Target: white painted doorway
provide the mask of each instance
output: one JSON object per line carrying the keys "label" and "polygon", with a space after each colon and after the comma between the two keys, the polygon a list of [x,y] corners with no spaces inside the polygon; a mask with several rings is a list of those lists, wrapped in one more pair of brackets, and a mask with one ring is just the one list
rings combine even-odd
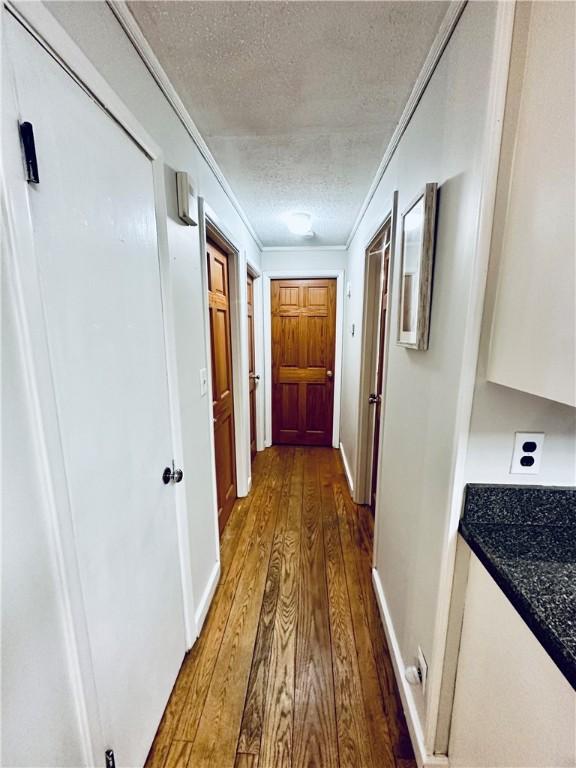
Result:
{"label": "white painted doorway", "polygon": [[[114,748],[117,767],[143,765],[186,649],[176,503],[177,486],[162,483],[163,468],[170,465],[174,454],[160,269],[153,162],[121,126],[93,100],[14,18],[6,14],[4,34],[14,78],[19,119],[33,124],[41,183],[28,185],[28,211],[38,284],[22,286],[22,302],[39,301],[43,328],[34,338],[43,337],[48,351],[51,379],[37,384],[54,392],[61,457],[48,456],[51,467],[62,466],[74,537],[64,554],[68,574],[77,570],[89,649],[90,670],[82,668],[82,680],[93,679],[96,707],[88,706],[88,725],[96,764],[103,764],[105,748]],[[4,152],[20,153],[16,126],[5,138]]]}

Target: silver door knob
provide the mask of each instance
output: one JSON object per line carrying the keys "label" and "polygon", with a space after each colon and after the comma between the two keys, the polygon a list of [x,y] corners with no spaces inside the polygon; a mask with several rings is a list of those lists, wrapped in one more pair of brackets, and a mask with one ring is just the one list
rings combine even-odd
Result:
{"label": "silver door knob", "polygon": [[259,375],[251,373],[249,375],[250,379],[254,380],[255,381],[259,381],[260,379],[260,375]]}
{"label": "silver door knob", "polygon": [[332,370],[328,370],[327,369],[326,374],[328,378],[332,378],[333,376],[333,372]]}
{"label": "silver door knob", "polygon": [[369,405],[370,404],[376,404],[380,402],[381,401],[381,397],[380,395],[375,393],[371,393],[368,398]]}
{"label": "silver door knob", "polygon": [[162,480],[165,485],[169,484],[170,482],[177,483],[181,482],[183,478],[183,470],[174,468],[174,462],[172,462],[172,467],[166,467],[163,472],[162,476]]}

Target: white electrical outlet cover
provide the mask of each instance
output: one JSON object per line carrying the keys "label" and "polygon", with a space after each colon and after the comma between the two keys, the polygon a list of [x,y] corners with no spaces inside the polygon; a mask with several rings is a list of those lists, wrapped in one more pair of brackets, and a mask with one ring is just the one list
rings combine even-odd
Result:
{"label": "white electrical outlet cover", "polygon": [[425,697],[426,692],[427,680],[428,666],[421,647],[418,647],[417,656],[418,663],[418,667],[420,671],[421,677],[422,692]]}
{"label": "white electrical outlet cover", "polygon": [[545,433],[516,432],[510,472],[510,474],[529,474],[534,475],[539,473],[541,460],[542,456]]}

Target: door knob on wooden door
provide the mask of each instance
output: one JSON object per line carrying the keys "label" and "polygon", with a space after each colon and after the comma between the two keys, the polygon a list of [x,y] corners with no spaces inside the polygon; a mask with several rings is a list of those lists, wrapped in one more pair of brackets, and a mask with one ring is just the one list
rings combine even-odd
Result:
{"label": "door knob on wooden door", "polygon": [[332,378],[333,376],[333,372],[332,370],[328,370],[326,371],[326,375],[328,378]]}

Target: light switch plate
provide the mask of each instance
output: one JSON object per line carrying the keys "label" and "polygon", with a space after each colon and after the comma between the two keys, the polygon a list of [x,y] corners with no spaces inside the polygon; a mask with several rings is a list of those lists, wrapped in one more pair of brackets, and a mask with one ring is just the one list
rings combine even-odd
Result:
{"label": "light switch plate", "polygon": [[545,433],[515,432],[514,447],[510,471],[510,474],[530,474],[534,475],[539,473],[541,460],[542,456]]}
{"label": "light switch plate", "polygon": [[200,370],[200,393],[202,397],[206,395],[208,386],[207,375],[207,370],[208,369],[204,368]]}

